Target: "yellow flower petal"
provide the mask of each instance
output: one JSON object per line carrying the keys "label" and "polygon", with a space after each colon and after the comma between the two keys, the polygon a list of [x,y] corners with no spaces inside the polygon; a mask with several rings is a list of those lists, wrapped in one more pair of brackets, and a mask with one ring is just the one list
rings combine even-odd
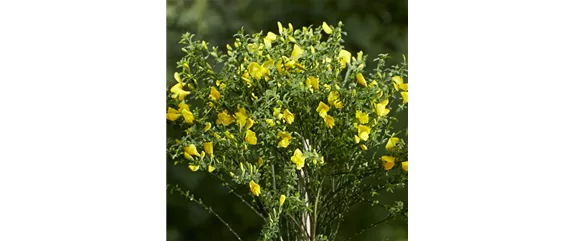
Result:
{"label": "yellow flower petal", "polygon": [[197,165],[189,165],[189,169],[194,172],[196,172],[199,168],[199,166]]}
{"label": "yellow flower petal", "polygon": [[279,148],[280,147],[286,148],[290,143],[291,138],[292,140],[292,136],[287,132],[279,131],[278,136],[278,138],[281,138],[280,142],[278,144]]}
{"label": "yellow flower petal", "polygon": [[298,149],[297,148],[294,152],[293,156],[291,157],[291,161],[296,165],[296,169],[299,170],[301,170],[302,166],[303,168],[305,163],[305,158],[303,153]]}
{"label": "yellow flower petal", "polygon": [[382,156],[381,159],[383,163],[383,166],[385,170],[389,170],[394,166],[395,162],[395,157],[389,156]]}
{"label": "yellow flower petal", "polygon": [[215,169],[213,166],[209,165],[208,168],[208,172],[210,173],[214,171]]}
{"label": "yellow flower petal", "polygon": [[225,111],[221,113],[218,113],[218,123],[220,123],[226,126],[234,122],[233,116],[232,118],[230,115],[226,112],[228,111]]}
{"label": "yellow flower petal", "polygon": [[368,126],[363,125],[359,125],[357,126],[358,132],[358,136],[359,136],[361,140],[365,141],[368,140],[368,137],[370,133],[371,128]]}
{"label": "yellow flower petal", "polygon": [[185,122],[190,123],[194,123],[192,122],[196,119],[195,118],[192,112],[189,111],[185,109],[183,109],[182,114],[185,120]]}
{"label": "yellow flower petal", "polygon": [[359,84],[363,86],[364,87],[368,86],[367,85],[366,81],[363,75],[361,74],[363,73],[358,73],[356,76],[356,78]]}
{"label": "yellow flower petal", "polygon": [[282,35],[283,30],[283,26],[282,25],[279,21],[277,22],[279,34]]}
{"label": "yellow flower petal", "polygon": [[220,92],[214,87],[212,85],[210,95],[211,99],[216,100],[218,100],[221,96]]}
{"label": "yellow flower petal", "polygon": [[213,157],[213,142],[207,142],[203,144],[204,150],[210,157]]}
{"label": "yellow flower petal", "polygon": [[403,170],[408,171],[408,161],[403,162],[401,163]]}
{"label": "yellow flower petal", "polygon": [[166,118],[171,121],[174,121],[178,119],[178,118],[182,115],[178,113],[177,110],[174,109],[170,107],[168,107],[168,111],[166,115]]}
{"label": "yellow flower petal", "polygon": [[355,143],[359,143],[360,141],[360,140],[359,136],[355,135],[354,138]]}
{"label": "yellow flower petal", "polygon": [[252,130],[248,130],[246,131],[245,142],[246,140],[248,144],[253,145],[257,144],[257,138],[255,132],[251,131]]}
{"label": "yellow flower petal", "polygon": [[368,150],[367,146],[363,144],[360,145],[361,149],[363,149],[364,151]]}
{"label": "yellow flower petal", "polygon": [[326,34],[331,34],[333,30],[332,31],[331,27],[325,22],[322,23],[322,28]]}
{"label": "yellow flower petal", "polygon": [[200,155],[198,151],[197,150],[196,146],[193,144],[191,144],[189,145],[185,147],[184,146],[184,151],[191,155],[194,155],[200,157]]}
{"label": "yellow flower petal", "polygon": [[403,103],[405,104],[408,103],[408,92],[403,91],[402,93],[401,91],[401,95],[403,99]]}
{"label": "yellow flower petal", "polygon": [[357,110],[356,113],[356,117],[359,121],[361,124],[365,124],[369,122],[369,119],[368,114],[363,112],[359,110]]}
{"label": "yellow flower petal", "polygon": [[291,124],[293,123],[295,118],[294,114],[293,114],[287,109],[285,109],[283,113],[283,116],[284,120],[288,123],[286,124]]}
{"label": "yellow flower petal", "polygon": [[294,46],[291,54],[291,58],[296,60],[297,59],[304,53],[304,50],[300,48],[301,47],[297,44],[294,44]]}
{"label": "yellow flower petal", "polygon": [[351,53],[349,51],[342,49],[339,54],[338,56],[338,60],[342,67],[345,68],[347,63],[350,63],[351,57]]}
{"label": "yellow flower petal", "polygon": [[333,117],[329,115],[325,115],[324,120],[324,121],[326,124],[328,128],[332,128],[335,124],[335,121]]}
{"label": "yellow flower petal", "polygon": [[385,147],[385,148],[387,148],[385,149],[390,151],[395,149],[396,145],[400,140],[399,138],[395,137],[390,137]]}
{"label": "yellow flower petal", "polygon": [[177,110],[180,112],[184,110],[190,111],[189,107],[186,103],[182,102],[179,104],[178,105],[179,109]]}
{"label": "yellow flower petal", "polygon": [[279,203],[280,207],[284,204],[286,197],[285,195],[281,195],[280,198]]}
{"label": "yellow flower petal", "polygon": [[259,185],[252,180],[251,180],[249,184],[251,192],[256,196],[259,196],[261,192],[260,189],[260,185]]}
{"label": "yellow flower petal", "polygon": [[326,116],[328,111],[329,111],[330,107],[321,101],[316,109],[316,110],[323,119]]}
{"label": "yellow flower petal", "polygon": [[249,118],[248,118],[246,123],[245,125],[248,130],[250,128],[254,125],[255,121],[253,119]]}

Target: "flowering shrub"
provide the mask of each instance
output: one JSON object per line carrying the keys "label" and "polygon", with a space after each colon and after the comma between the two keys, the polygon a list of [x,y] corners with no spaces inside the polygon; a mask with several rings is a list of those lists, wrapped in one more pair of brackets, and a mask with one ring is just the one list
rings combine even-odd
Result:
{"label": "flowering shrub", "polygon": [[[323,23],[322,27],[294,29],[290,23],[287,28],[278,23],[278,32],[246,34],[241,29],[235,36],[235,41],[224,53],[202,41],[194,40],[190,33],[183,34],[181,42],[186,56],[177,63],[180,70],[173,76],[178,82],[167,91],[167,123],[181,129],[184,134],[180,139],[167,139],[168,153],[179,164],[187,165],[192,176],[194,172],[205,171],[216,177],[259,216],[264,220],[260,240],[335,240],[339,224],[351,206],[360,202],[368,202],[384,207],[388,215],[383,221],[398,217],[406,217],[407,213],[401,201],[391,205],[381,205],[369,198],[385,191],[391,192],[396,188],[404,187],[408,179],[407,145],[404,141],[408,131],[396,129],[397,113],[406,110],[408,103],[407,65],[405,58],[401,65],[385,67],[386,54],[381,54],[375,60],[376,66],[371,74],[364,73],[367,57],[360,52],[355,55],[342,48],[342,23],[336,27]],[[184,195],[213,213],[241,240],[229,225],[199,199],[177,186],[168,185],[169,189]]]}

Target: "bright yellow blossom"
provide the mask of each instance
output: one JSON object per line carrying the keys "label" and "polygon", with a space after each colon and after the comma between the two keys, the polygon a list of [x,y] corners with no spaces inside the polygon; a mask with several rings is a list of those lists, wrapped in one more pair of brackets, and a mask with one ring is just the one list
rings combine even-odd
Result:
{"label": "bright yellow blossom", "polygon": [[167,119],[171,121],[174,121],[178,119],[178,118],[182,115],[178,113],[178,111],[170,107],[168,107],[168,111],[166,115]]}
{"label": "bright yellow blossom", "polygon": [[281,23],[279,21],[277,22],[279,34],[281,35],[283,31],[283,27]]}
{"label": "bright yellow blossom", "polygon": [[408,161],[403,162],[401,163],[403,170],[408,171]]}
{"label": "bright yellow blossom", "polygon": [[257,80],[259,80],[269,74],[271,74],[270,73],[269,69],[265,67],[258,64],[258,63],[253,62],[249,64],[248,69],[250,75]]}
{"label": "bright yellow blossom", "polygon": [[361,149],[363,149],[364,151],[368,150],[367,146],[363,144],[360,145]]}
{"label": "bright yellow blossom", "polygon": [[291,58],[294,60],[298,59],[304,52],[304,50],[300,48],[300,46],[298,44],[294,44],[294,46],[291,54]]}
{"label": "bright yellow blossom", "polygon": [[355,115],[357,119],[358,119],[361,124],[365,124],[369,122],[369,119],[368,114],[363,112],[359,110],[357,110]]}
{"label": "bright yellow blossom", "polygon": [[333,117],[329,115],[325,115],[324,120],[324,121],[326,124],[328,128],[332,128],[335,124],[335,121]]}
{"label": "bright yellow blossom", "polygon": [[193,122],[195,119],[194,115],[193,114],[193,113],[186,109],[182,109],[184,110],[181,112],[185,120],[185,122],[189,123],[193,123]]}
{"label": "bright yellow blossom", "polygon": [[204,150],[210,157],[211,159],[213,156],[213,142],[207,142],[203,144]]}
{"label": "bright yellow blossom", "polygon": [[351,57],[351,53],[349,51],[342,49],[339,54],[338,56],[338,60],[342,67],[345,68],[347,63],[350,63]]}
{"label": "bright yellow blossom", "polygon": [[265,120],[266,122],[270,127],[274,127],[275,125],[274,121],[271,119],[267,119]]}
{"label": "bright yellow blossom", "polygon": [[182,102],[178,104],[179,109],[177,110],[180,112],[182,112],[184,110],[190,111],[189,107],[186,103]]}
{"label": "bright yellow blossom", "polygon": [[249,118],[248,118],[245,125],[247,129],[251,128],[253,126],[255,122],[253,119]]}
{"label": "bright yellow blossom", "polygon": [[312,93],[314,88],[314,90],[318,90],[319,88],[319,79],[315,77],[312,76],[306,79],[306,86],[310,88],[310,89]]}
{"label": "bright yellow blossom", "polygon": [[251,131],[252,130],[248,130],[246,131],[245,142],[246,140],[248,144],[253,145],[257,144],[257,138],[255,132]]}
{"label": "bright yellow blossom", "polygon": [[394,76],[390,79],[395,83],[393,83],[395,90],[399,91],[397,90],[401,89],[400,90],[408,91],[408,83],[404,83],[403,80],[404,79],[400,76]]}
{"label": "bright yellow blossom", "polygon": [[396,144],[398,143],[400,139],[397,137],[390,137],[385,147],[385,148],[387,148],[385,149],[390,151],[395,149]]}
{"label": "bright yellow blossom", "polygon": [[184,151],[191,155],[194,155],[200,157],[200,155],[196,148],[197,147],[193,144],[191,144],[189,145],[185,147],[184,146]]}
{"label": "bright yellow blossom", "polygon": [[363,125],[359,125],[357,126],[358,132],[358,136],[359,136],[361,140],[365,141],[367,140],[370,133],[371,128],[368,126]]}
{"label": "bright yellow blossom", "polygon": [[280,141],[278,144],[279,148],[280,147],[286,148],[290,143],[291,138],[292,140],[292,136],[287,132],[279,131],[277,137],[282,139]]}
{"label": "bright yellow blossom", "polygon": [[296,169],[299,170],[301,170],[302,166],[303,168],[305,164],[305,158],[302,152],[298,149],[296,149],[292,157],[291,156],[291,161],[296,165]]}
{"label": "bright yellow blossom", "polygon": [[403,103],[405,104],[408,103],[408,92],[403,91],[400,93],[403,99]]}
{"label": "bright yellow blossom", "polygon": [[376,111],[376,113],[379,117],[386,116],[390,111],[391,110],[386,108],[386,107],[388,104],[388,99],[386,99],[381,102],[382,103],[378,103],[375,105]]}
{"label": "bright yellow blossom", "polygon": [[328,110],[329,112],[330,107],[321,101],[318,106],[316,110],[323,119],[327,114]]}
{"label": "bright yellow blossom", "polygon": [[227,111],[223,110],[225,111],[221,113],[218,113],[218,118],[216,122],[218,124],[222,124],[226,126],[232,123],[233,123],[234,120],[233,117],[228,114]]}
{"label": "bright yellow blossom", "polygon": [[194,172],[195,172],[199,169],[199,165],[189,165],[189,169]]}
{"label": "bright yellow blossom", "polygon": [[238,106],[238,112],[236,112],[234,116],[237,124],[240,128],[240,129],[244,127],[246,125],[248,117],[247,116],[246,110],[243,108]]}
{"label": "bright yellow blossom", "polygon": [[395,162],[395,157],[389,156],[382,156],[381,159],[383,163],[383,166],[385,170],[389,170],[394,166]]}
{"label": "bright yellow blossom", "polygon": [[280,207],[284,204],[286,197],[285,195],[281,195],[280,198],[279,203]]}
{"label": "bright yellow blossom", "polygon": [[207,122],[207,123],[204,128],[204,130],[203,128],[204,132],[208,132],[206,131],[210,130],[211,126],[212,126],[210,122]]}
{"label": "bright yellow blossom", "polygon": [[235,136],[232,135],[229,131],[225,131],[224,134],[226,137],[227,138],[230,140],[235,140]]}
{"label": "bright yellow blossom", "polygon": [[364,87],[368,86],[367,85],[366,81],[363,75],[361,74],[363,73],[358,73],[356,76],[356,78],[359,84],[363,86]]}
{"label": "bright yellow blossom", "polygon": [[331,34],[333,30],[330,27],[326,22],[323,22],[322,24],[322,28],[326,34]]}
{"label": "bright yellow blossom", "polygon": [[287,109],[285,109],[283,113],[283,117],[285,121],[286,121],[288,125],[289,124],[293,123],[295,118],[294,114],[293,114]]}
{"label": "bright yellow blossom", "polygon": [[355,143],[359,143],[360,141],[360,140],[359,136],[355,135],[354,138]]}
{"label": "bright yellow blossom", "polygon": [[190,91],[185,91],[182,89],[184,85],[183,84],[182,82],[178,82],[180,83],[176,83],[170,90],[171,93],[173,93],[172,97],[181,101],[184,100],[185,97],[191,93]]}
{"label": "bright yellow blossom", "polygon": [[216,88],[212,86],[211,89],[210,96],[212,100],[219,100],[217,99],[221,98],[221,94],[220,93]]}
{"label": "bright yellow blossom", "polygon": [[215,169],[213,166],[209,165],[208,168],[208,172],[210,173],[214,171]]}
{"label": "bright yellow blossom", "polygon": [[251,192],[256,196],[259,196],[261,192],[260,189],[260,185],[259,185],[252,180],[251,180],[249,184]]}

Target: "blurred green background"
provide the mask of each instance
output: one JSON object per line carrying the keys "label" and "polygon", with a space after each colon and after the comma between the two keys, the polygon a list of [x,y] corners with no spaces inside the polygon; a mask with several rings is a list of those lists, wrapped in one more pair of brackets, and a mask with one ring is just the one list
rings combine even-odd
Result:
{"label": "blurred green background", "polygon": [[[296,28],[312,25],[317,28],[324,20],[332,26],[342,20],[346,34],[344,46],[355,56],[361,49],[368,57],[367,71],[374,67],[372,60],[378,53],[388,53],[393,57],[388,63],[397,64],[402,61],[402,54],[407,55],[408,9],[407,0],[233,0],[167,0],[167,65],[166,70],[167,86],[171,86],[175,81],[173,77],[177,61],[183,57],[182,46],[178,44],[182,33],[191,32],[198,38],[224,49],[225,45],[233,43],[233,35],[243,26],[248,33],[273,31],[277,33],[277,21],[281,21],[285,27],[289,22]],[[167,183],[180,185],[200,197],[225,219],[245,241],[256,240],[260,232],[261,221],[240,200],[230,193],[215,179],[201,172],[193,173],[183,165],[174,166],[172,160],[167,156]],[[198,205],[191,202],[180,196],[167,194],[167,241],[236,240],[221,222]],[[337,240],[344,240],[349,236],[372,223],[384,218],[385,214],[382,208],[365,205],[357,205],[346,214],[345,221],[341,224]],[[353,239],[357,241],[370,240],[380,240],[397,241],[407,240],[407,223],[403,220],[395,220],[369,230]],[[401,189],[394,193],[384,193],[378,198],[383,204],[398,200],[403,201],[408,208],[407,189]],[[179,134],[168,128],[168,136],[175,137]],[[248,192],[247,186],[244,191]]]}

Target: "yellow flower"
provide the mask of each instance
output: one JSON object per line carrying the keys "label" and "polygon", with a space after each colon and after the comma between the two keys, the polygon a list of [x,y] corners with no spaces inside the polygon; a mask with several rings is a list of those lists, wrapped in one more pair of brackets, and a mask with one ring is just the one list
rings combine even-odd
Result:
{"label": "yellow flower", "polygon": [[366,81],[363,75],[361,74],[363,73],[358,73],[356,76],[358,83],[363,86],[366,87],[367,85]]}
{"label": "yellow flower", "polygon": [[235,138],[229,131],[225,131],[224,134],[227,138],[231,140],[235,140]]}
{"label": "yellow flower", "polygon": [[402,93],[401,91],[401,95],[403,99],[403,103],[406,103],[404,104],[408,103],[408,92],[403,91]]}
{"label": "yellow flower", "polygon": [[355,143],[359,143],[360,141],[360,140],[359,136],[355,135],[354,138]]}
{"label": "yellow flower", "polygon": [[189,165],[189,169],[194,172],[195,172],[199,169],[199,165]]}
{"label": "yellow flower", "polygon": [[219,124],[221,123],[226,126],[234,122],[233,118],[226,112],[228,111],[224,111],[224,112],[218,114],[217,124]]}
{"label": "yellow flower", "polygon": [[324,120],[324,121],[326,124],[328,128],[332,128],[335,124],[335,121],[333,117],[329,115],[325,115]]}
{"label": "yellow flower", "polygon": [[369,122],[369,119],[368,114],[363,112],[359,110],[357,110],[356,113],[356,117],[359,121],[361,124],[365,124]]}
{"label": "yellow flower", "polygon": [[244,108],[238,106],[238,112],[236,112],[234,116],[238,125],[240,128],[240,129],[244,127],[242,126],[245,126],[247,122],[247,114]]}
{"label": "yellow flower", "polygon": [[403,80],[404,79],[400,76],[394,76],[391,78],[394,83],[393,83],[395,90],[399,91],[398,90],[400,89],[406,91],[408,91],[408,83],[404,83]]}
{"label": "yellow flower", "polygon": [[313,91],[313,89],[318,90],[319,89],[319,85],[318,78],[312,76],[306,79],[306,86],[310,88],[312,88],[311,91]]}
{"label": "yellow flower", "polygon": [[339,99],[339,93],[335,91],[331,91],[328,96],[328,103],[332,105],[333,105],[335,101]]}
{"label": "yellow flower", "polygon": [[210,95],[211,99],[216,100],[220,98],[221,96],[220,92],[214,87],[212,85]]}
{"label": "yellow flower", "polygon": [[248,118],[246,123],[246,127],[247,129],[251,128],[254,124],[255,123],[253,119],[249,118]]}
{"label": "yellow flower", "polygon": [[192,158],[190,154],[186,152],[184,152],[184,155],[185,159],[190,160],[192,160]]}
{"label": "yellow flower", "polygon": [[174,109],[170,107],[168,107],[168,111],[166,115],[167,119],[171,121],[174,121],[178,119],[178,118],[182,115],[178,113],[177,110]]}
{"label": "yellow flower", "polygon": [[207,50],[208,48],[205,41],[202,41],[202,46],[205,47],[203,48]]}
{"label": "yellow flower", "polygon": [[360,145],[361,149],[363,149],[364,151],[368,150],[367,146],[363,144]]}
{"label": "yellow flower", "polygon": [[343,102],[339,100],[335,100],[334,102],[334,106],[338,109],[342,109],[343,107]]}
{"label": "yellow flower", "polygon": [[394,149],[396,145],[399,141],[400,139],[396,137],[390,137],[385,147],[385,148],[387,148],[385,149],[390,151]]}
{"label": "yellow flower", "polygon": [[251,131],[252,130],[248,130],[246,131],[245,142],[246,140],[248,144],[253,145],[257,144],[257,138],[255,132]]}
{"label": "yellow flower", "polygon": [[177,110],[180,112],[182,112],[184,110],[190,111],[189,106],[183,102],[179,103],[181,104],[178,104],[179,109]]}
{"label": "yellow flower", "polygon": [[329,112],[330,107],[321,101],[318,106],[316,110],[323,119],[327,114],[328,110]]}
{"label": "yellow flower", "polygon": [[194,144],[190,144],[189,146],[184,147],[184,151],[189,154],[192,155],[198,156],[199,157],[201,156],[197,150],[195,145]]}
{"label": "yellow flower", "polygon": [[280,198],[279,203],[280,207],[284,204],[286,197],[285,195],[281,195]]}
{"label": "yellow flower", "polygon": [[343,68],[345,68],[347,63],[350,63],[351,57],[351,53],[349,51],[342,49],[339,54],[338,56],[338,60]]}
{"label": "yellow flower", "polygon": [[213,142],[207,142],[203,144],[204,150],[212,159],[213,155]]}
{"label": "yellow flower", "polygon": [[395,162],[395,158],[391,156],[382,156],[381,159],[383,163],[383,166],[385,170],[389,170],[394,166]]}
{"label": "yellow flower", "polygon": [[188,109],[183,109],[182,114],[185,120],[185,122],[189,123],[193,123],[193,122],[195,119],[193,113],[187,110]]}
{"label": "yellow flower", "polygon": [[285,121],[289,124],[293,123],[295,118],[294,114],[293,114],[287,109],[285,109],[283,113],[283,117]]}
{"label": "yellow flower", "polygon": [[288,23],[289,31],[291,34],[293,31],[293,27],[291,23]]}
{"label": "yellow flower", "polygon": [[322,24],[322,28],[326,34],[331,34],[333,30],[330,27],[326,22],[323,22]]}
{"label": "yellow flower", "polygon": [[177,99],[181,101],[184,100],[185,97],[191,93],[190,91],[185,91],[182,89],[184,85],[180,82],[176,84],[170,89],[171,94],[172,93],[173,93],[172,98]]}
{"label": "yellow flower", "polygon": [[253,62],[249,64],[248,69],[250,75],[257,80],[259,80],[263,77],[264,77],[270,73],[269,69],[258,64],[258,63]]}
{"label": "yellow flower", "polygon": [[210,122],[207,122],[207,123],[204,128],[204,130],[203,128],[204,132],[208,132],[206,131],[210,130],[211,126],[212,126]]}
{"label": "yellow flower", "polygon": [[358,136],[359,136],[361,140],[365,141],[367,140],[370,133],[371,128],[368,126],[363,125],[359,125],[357,126],[358,132]]}
{"label": "yellow flower", "polygon": [[402,168],[406,171],[408,171],[408,161],[403,162],[400,164],[402,164]]}
{"label": "yellow flower", "polygon": [[259,185],[252,180],[251,180],[249,184],[251,192],[256,196],[259,196],[261,192],[260,189],[260,185]]}
{"label": "yellow flower", "polygon": [[287,132],[279,131],[278,136],[278,138],[281,138],[280,142],[278,144],[279,148],[280,147],[286,148],[290,143],[291,138],[292,140],[292,136]]}
{"label": "yellow flower", "polygon": [[299,58],[304,52],[304,50],[300,48],[301,47],[297,44],[294,44],[294,46],[291,54],[291,58],[295,60]]}
{"label": "yellow flower", "polygon": [[209,165],[208,168],[208,172],[210,173],[214,171],[215,169],[213,166]]}
{"label": "yellow flower", "polygon": [[265,38],[270,40],[271,41],[277,40],[276,39],[276,35],[272,32],[268,32],[266,37]]}
{"label": "yellow flower", "polygon": [[390,111],[391,110],[386,108],[386,107],[388,104],[388,99],[385,99],[387,100],[383,100],[381,103],[377,103],[375,106],[376,110],[376,113],[379,117],[386,116]]}
{"label": "yellow flower", "polygon": [[271,119],[267,119],[265,120],[266,122],[270,127],[274,127],[275,125],[274,121]]}
{"label": "yellow flower", "polygon": [[296,165],[296,169],[299,170],[301,170],[302,166],[303,168],[305,163],[305,158],[302,152],[298,149],[296,149],[292,157],[291,156],[291,161]]}

